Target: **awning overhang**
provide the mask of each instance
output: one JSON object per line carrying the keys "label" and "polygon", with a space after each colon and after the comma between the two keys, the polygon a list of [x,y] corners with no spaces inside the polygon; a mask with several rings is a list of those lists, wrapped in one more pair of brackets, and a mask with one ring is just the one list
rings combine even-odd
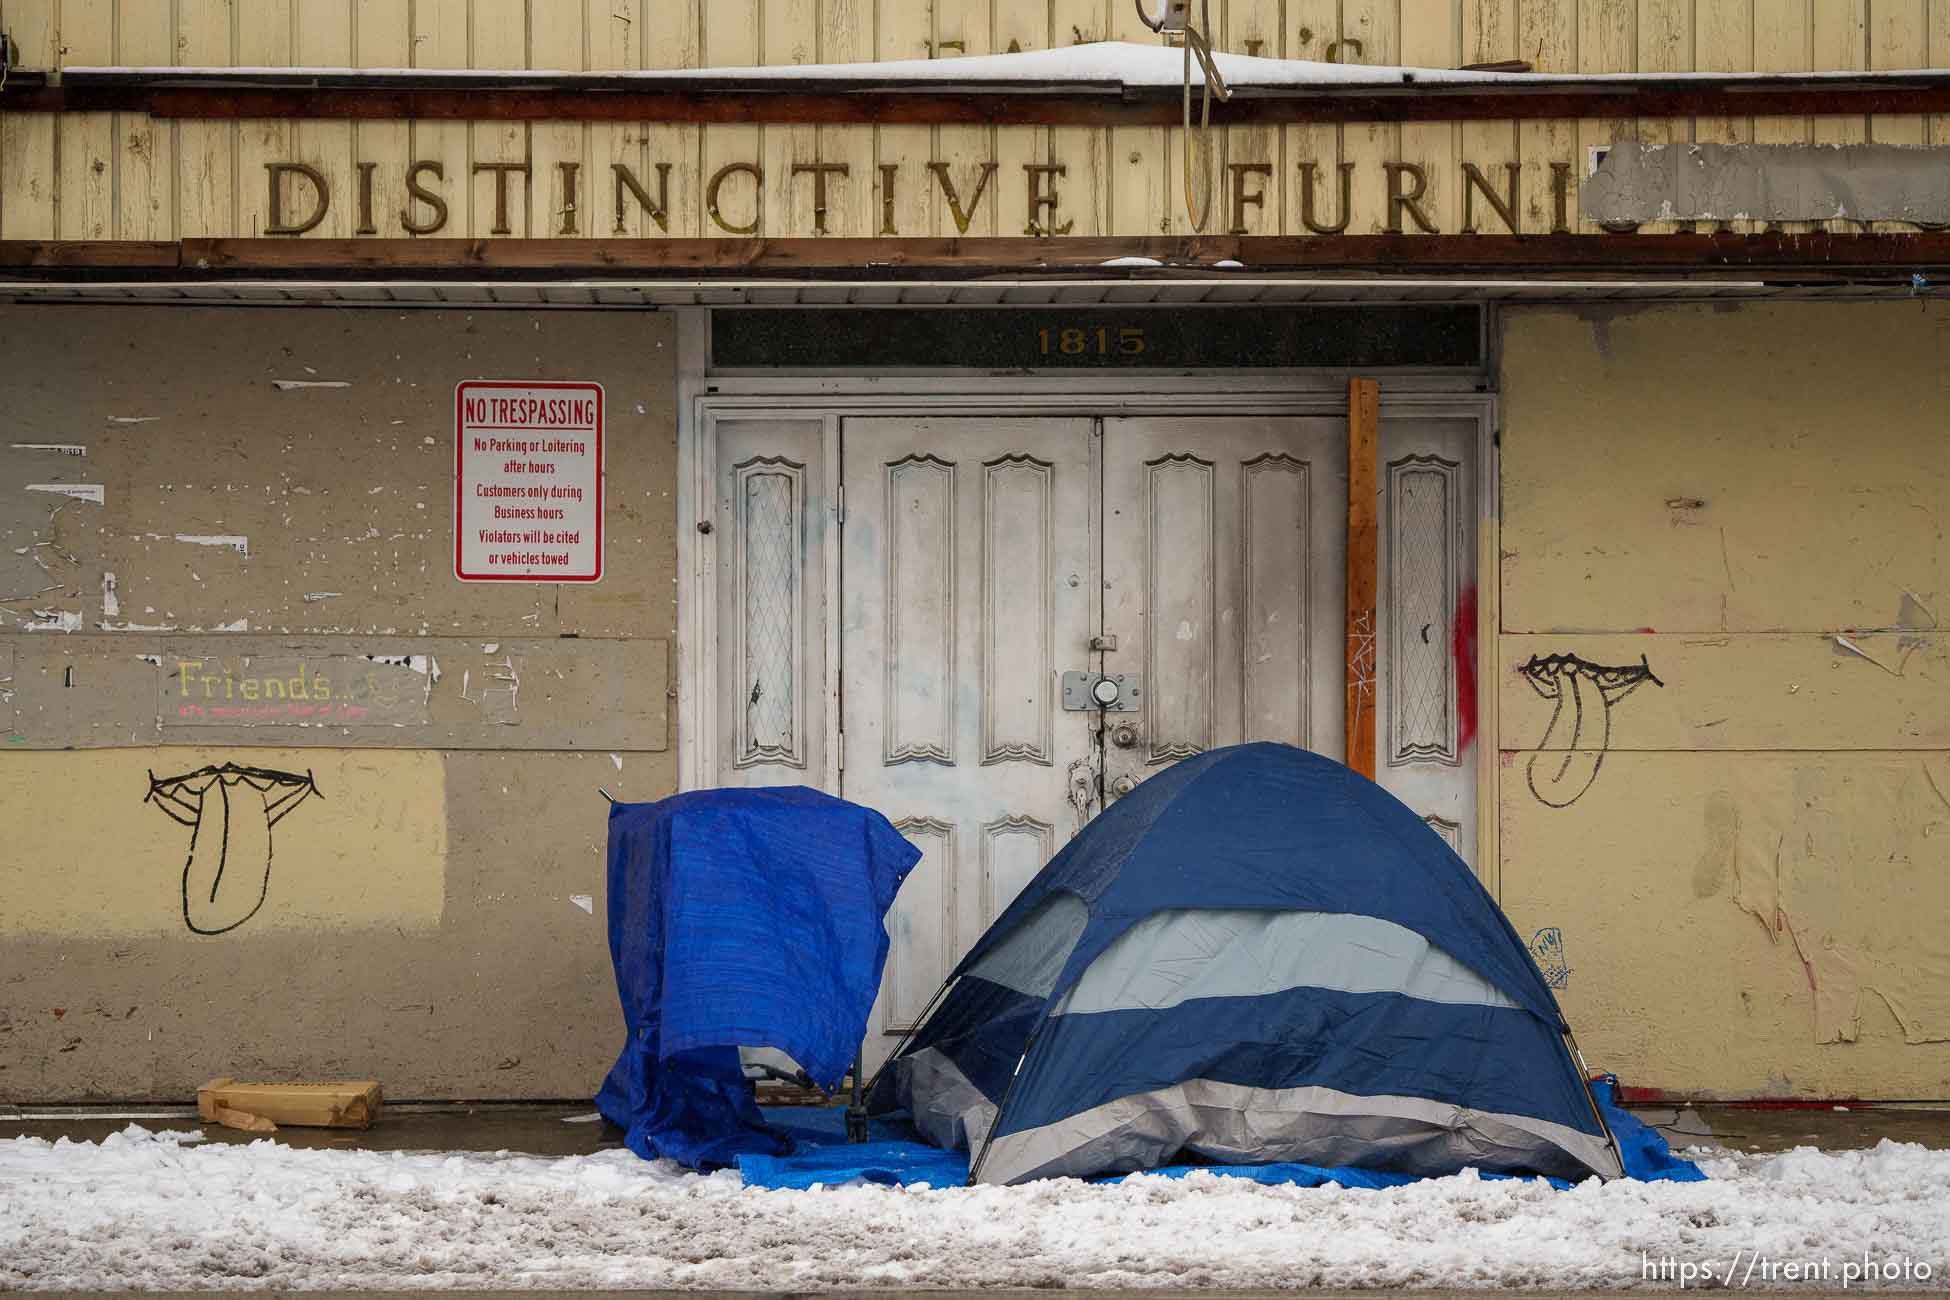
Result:
{"label": "awning overhang", "polygon": [[[1062,49],[950,59],[771,67],[603,72],[267,67],[72,67],[54,73],[15,69],[0,93],[0,110],[26,113],[127,111],[182,118],[662,121],[677,123],[817,122],[830,124],[1175,125],[1182,119],[1182,53],[1161,45],[1100,43]],[[1773,73],[1559,74],[1374,66],[1223,55],[1217,61],[1233,97],[1210,105],[1217,125],[1300,123],[1777,115],[1950,114],[1950,70]]]}

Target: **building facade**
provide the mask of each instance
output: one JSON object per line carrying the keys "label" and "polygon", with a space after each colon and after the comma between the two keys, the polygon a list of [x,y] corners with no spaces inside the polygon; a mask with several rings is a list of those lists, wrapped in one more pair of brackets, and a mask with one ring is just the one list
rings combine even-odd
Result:
{"label": "building facade", "polygon": [[1950,944],[1931,924],[1950,897],[1950,552],[1946,550],[1950,225],[1950,5],[1725,0],[1212,0],[1210,41],[1230,91],[1200,128],[1206,74],[1113,0],[603,0],[0,0],[13,60],[0,99],[0,706],[9,752],[0,767],[0,1100],[180,1099],[211,1075],[378,1076],[398,1098],[558,1098],[590,1092],[619,1040],[604,930],[604,803],[720,784],[810,784],[883,809],[927,855],[902,893],[868,1055],[883,1055],[1014,891],[1088,819],[1160,766],[1216,745],[1275,738],[1350,761],[1405,800],[1476,869],[1556,987],[1588,1060],[1647,1090],[1727,1097],[1950,1097]]}

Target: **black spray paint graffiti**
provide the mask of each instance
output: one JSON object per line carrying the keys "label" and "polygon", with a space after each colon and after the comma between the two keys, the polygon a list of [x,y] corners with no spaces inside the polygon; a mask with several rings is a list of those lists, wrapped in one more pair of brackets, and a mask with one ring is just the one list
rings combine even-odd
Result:
{"label": "black spray paint graffiti", "polygon": [[160,780],[151,772],[145,803],[152,802],[172,819],[193,829],[182,878],[182,901],[185,923],[192,932],[207,935],[223,934],[242,925],[257,913],[267,897],[272,859],[272,828],[312,794],[323,798],[310,772],[299,774],[227,763]]}
{"label": "black spray paint graffiti", "polygon": [[[1550,722],[1526,768],[1526,778],[1533,796],[1548,806],[1562,809],[1575,803],[1591,788],[1604,764],[1612,735],[1612,706],[1647,683],[1664,688],[1643,656],[1639,665],[1609,667],[1592,663],[1572,654],[1534,656],[1517,670],[1540,696],[1556,702]],[[1595,746],[1585,736],[1588,699],[1602,715],[1602,730]],[[1569,704],[1569,736],[1558,738]]]}

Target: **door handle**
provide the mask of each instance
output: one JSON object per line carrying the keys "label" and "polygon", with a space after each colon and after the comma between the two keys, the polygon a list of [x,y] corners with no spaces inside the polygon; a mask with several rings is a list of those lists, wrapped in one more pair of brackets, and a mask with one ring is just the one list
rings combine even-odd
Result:
{"label": "door handle", "polygon": [[1117,777],[1111,784],[1110,789],[1113,796],[1118,797],[1126,796],[1134,790],[1137,783],[1135,779],[1128,775]]}
{"label": "door handle", "polygon": [[1119,748],[1129,749],[1137,745],[1138,737],[1135,729],[1130,723],[1120,723],[1112,729],[1110,738],[1112,743]]}

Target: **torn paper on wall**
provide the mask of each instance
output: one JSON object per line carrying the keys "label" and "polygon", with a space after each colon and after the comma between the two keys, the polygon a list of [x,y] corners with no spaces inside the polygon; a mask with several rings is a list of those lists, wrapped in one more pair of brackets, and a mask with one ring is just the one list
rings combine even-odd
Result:
{"label": "torn paper on wall", "polygon": [[26,484],[25,491],[53,494],[95,504],[105,504],[105,487],[101,484]]}

